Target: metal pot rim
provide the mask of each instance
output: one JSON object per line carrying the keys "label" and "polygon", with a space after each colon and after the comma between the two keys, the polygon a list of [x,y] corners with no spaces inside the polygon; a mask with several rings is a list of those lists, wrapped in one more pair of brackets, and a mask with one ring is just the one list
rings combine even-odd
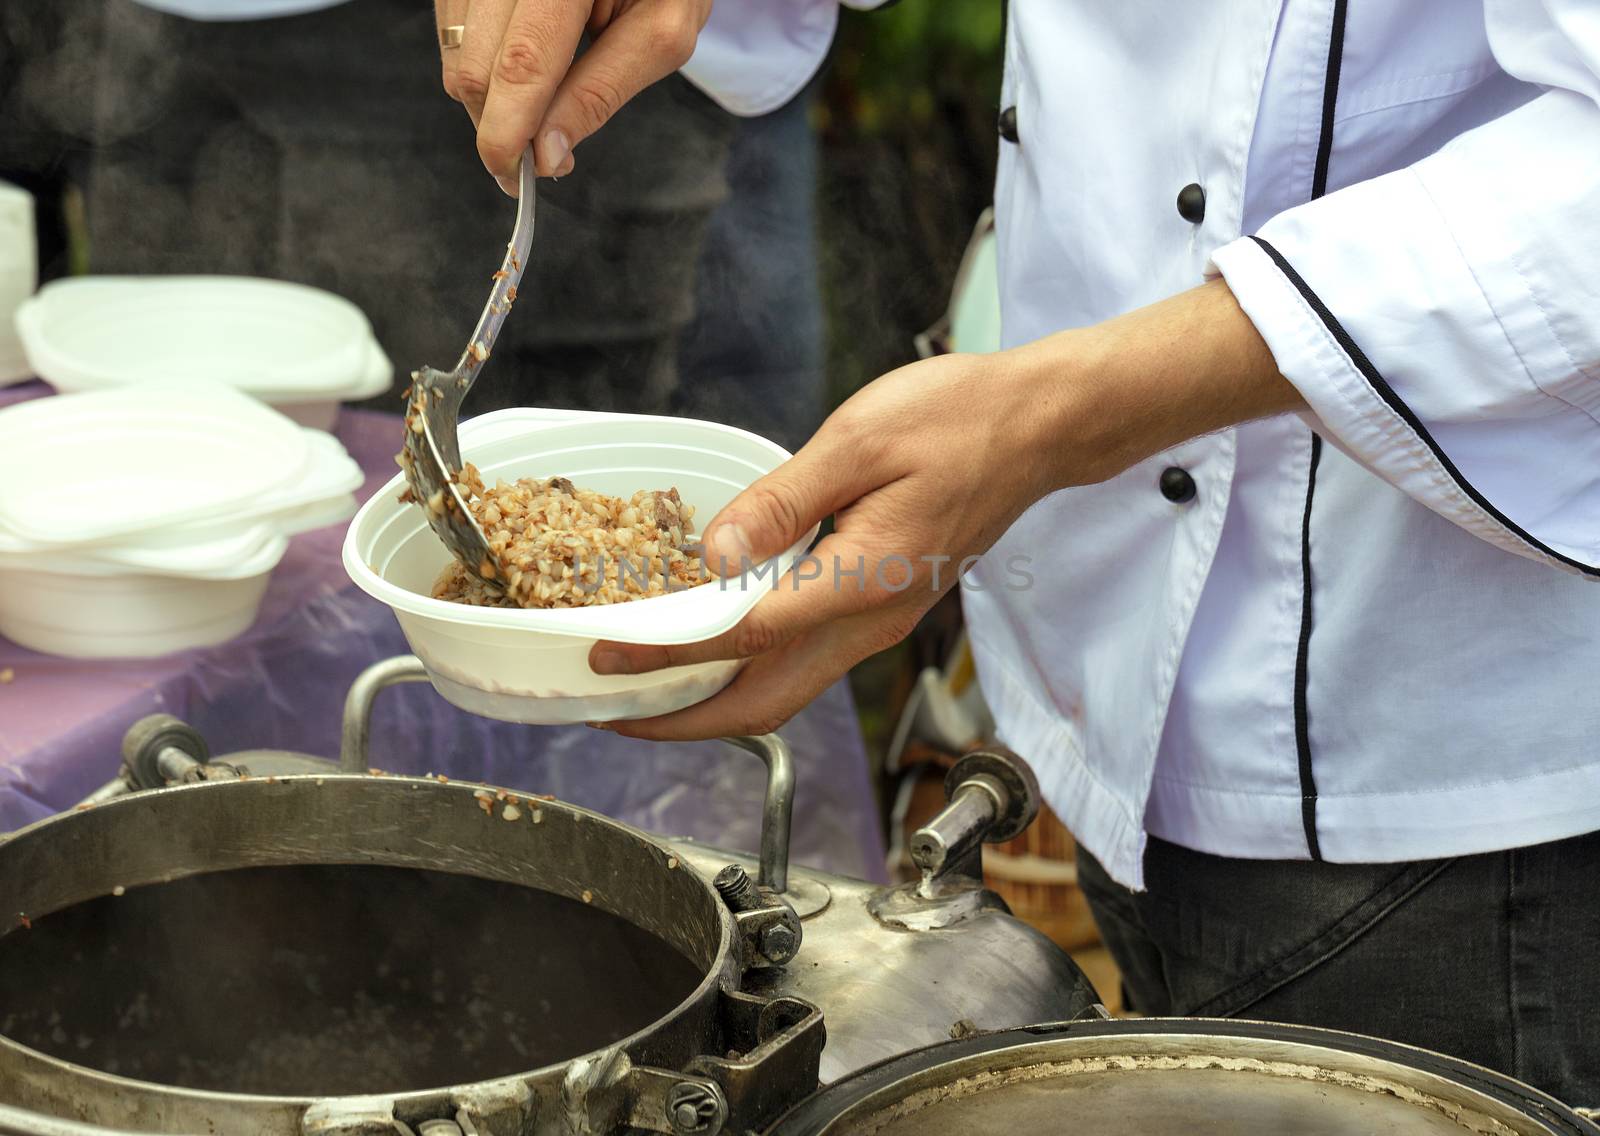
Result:
{"label": "metal pot rim", "polygon": [[1181,1038],[1278,1042],[1376,1061],[1433,1076],[1525,1114],[1559,1136],[1596,1136],[1600,1129],[1548,1094],[1506,1076],[1462,1060],[1401,1043],[1319,1027],[1230,1019],[1182,1018],[1108,1019],[1095,1017],[1068,1022],[1047,1023],[938,1043],[885,1059],[828,1085],[786,1114],[767,1130],[766,1136],[819,1136],[854,1109],[865,1108],[870,1116],[875,1103],[884,1108],[897,1099],[896,1090],[918,1076],[949,1069],[952,1081],[972,1071],[963,1066],[985,1057],[999,1058],[1050,1045],[1101,1038],[1122,1041],[1142,1037],[1168,1043]]}

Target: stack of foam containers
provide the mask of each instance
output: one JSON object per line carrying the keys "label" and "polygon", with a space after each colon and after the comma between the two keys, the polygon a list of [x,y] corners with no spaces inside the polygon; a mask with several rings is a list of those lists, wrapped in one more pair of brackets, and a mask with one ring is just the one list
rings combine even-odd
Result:
{"label": "stack of foam containers", "polygon": [[333,436],[306,427],[230,387],[213,383],[151,382],[30,401],[0,411],[0,635],[26,647],[56,655],[85,658],[151,657],[227,641],[253,624],[272,572],[295,534],[351,517],[363,472]]}

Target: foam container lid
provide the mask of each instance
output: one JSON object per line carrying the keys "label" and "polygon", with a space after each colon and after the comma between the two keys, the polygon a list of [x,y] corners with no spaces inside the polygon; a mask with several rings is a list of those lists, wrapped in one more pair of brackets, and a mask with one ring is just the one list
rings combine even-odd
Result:
{"label": "foam container lid", "polygon": [[76,277],[50,283],[16,310],[16,328],[35,373],[62,391],[97,389],[173,378],[231,386],[268,401],[362,398],[381,393],[390,382],[392,368],[373,338],[370,322],[355,304],[320,289],[278,280],[225,276]]}
{"label": "foam container lid", "polygon": [[23,542],[58,547],[92,545],[164,528],[210,521],[237,521],[294,504],[285,493],[305,481],[312,454],[312,434],[258,401],[225,387],[183,384],[154,384],[30,401],[0,411],[0,530]]}

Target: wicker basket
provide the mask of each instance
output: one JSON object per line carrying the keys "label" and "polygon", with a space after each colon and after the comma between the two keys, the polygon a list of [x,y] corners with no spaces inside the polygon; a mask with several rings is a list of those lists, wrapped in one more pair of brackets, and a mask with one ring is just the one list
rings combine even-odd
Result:
{"label": "wicker basket", "polygon": [[984,849],[985,878],[989,887],[1004,898],[1015,914],[1069,951],[1097,944],[1100,938],[1085,897],[1078,885],[1074,839],[1058,818],[1045,805],[1034,823],[1016,839]]}

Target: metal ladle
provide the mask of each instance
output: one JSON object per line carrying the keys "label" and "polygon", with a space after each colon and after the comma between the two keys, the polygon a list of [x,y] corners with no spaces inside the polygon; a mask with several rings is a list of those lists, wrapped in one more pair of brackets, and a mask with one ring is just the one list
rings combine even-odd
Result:
{"label": "metal ladle", "polygon": [[432,529],[455,556],[494,588],[503,587],[486,535],[469,510],[458,480],[462,467],[457,430],[460,407],[489,354],[513,301],[529,254],[534,229],[536,181],[535,166],[530,147],[521,158],[518,207],[512,237],[477,326],[454,369],[447,373],[425,366],[414,373],[410,389],[403,449],[398,458],[416,502],[422,506]]}

